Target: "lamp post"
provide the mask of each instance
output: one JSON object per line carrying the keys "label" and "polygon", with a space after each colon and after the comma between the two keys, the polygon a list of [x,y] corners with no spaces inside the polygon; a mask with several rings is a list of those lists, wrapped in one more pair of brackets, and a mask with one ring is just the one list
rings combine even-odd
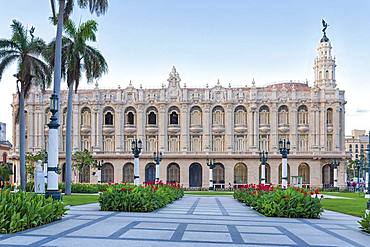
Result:
{"label": "lamp post", "polygon": [[209,190],[213,190],[213,170],[215,167],[215,159],[208,159],[207,157],[206,163],[209,168]]}
{"label": "lamp post", "polygon": [[259,153],[261,165],[261,184],[265,184],[266,182],[266,165],[268,158],[268,152],[263,151]]}
{"label": "lamp post", "polygon": [[282,156],[282,188],[287,188],[288,182],[288,177],[287,164],[287,160],[290,148],[290,141],[284,139],[279,141],[279,147],[280,153]]}
{"label": "lamp post", "polygon": [[340,163],[338,162],[340,161],[334,160],[332,161],[332,165],[334,169],[334,186],[335,188],[338,187],[338,167]]}
{"label": "lamp post", "polygon": [[[363,177],[364,168],[365,164],[364,153],[364,149],[362,148],[361,147],[360,154],[360,164],[358,178],[359,183],[360,181],[360,174],[362,179]],[[359,173],[363,172],[362,173],[362,174]]]}
{"label": "lamp post", "polygon": [[101,170],[103,166],[104,162],[104,160],[100,160],[102,161],[98,161],[97,166],[97,175],[96,173],[97,177],[98,183],[101,183]]}
{"label": "lamp post", "polygon": [[142,148],[142,141],[137,139],[136,139],[132,141],[132,152],[134,156],[134,184],[136,185],[140,185],[139,167],[139,156],[141,152]]}
{"label": "lamp post", "polygon": [[356,177],[356,169],[357,171],[357,182],[355,187],[355,191],[357,191],[359,187],[359,180],[360,166],[360,162],[358,158],[355,159],[354,168],[354,174]]}
{"label": "lamp post", "polygon": [[47,180],[47,190],[44,197],[51,197],[55,200],[61,200],[61,194],[58,189],[58,126],[59,128],[58,120],[56,114],[58,112],[59,102],[57,94],[56,95],[54,91],[50,98],[51,101],[50,110],[52,114],[50,121],[48,125],[49,129],[48,144],[48,157]]}
{"label": "lamp post", "polygon": [[161,154],[163,153],[158,151],[153,153],[153,158],[156,164],[156,182],[159,182],[160,178],[160,163],[162,159],[163,154]]}

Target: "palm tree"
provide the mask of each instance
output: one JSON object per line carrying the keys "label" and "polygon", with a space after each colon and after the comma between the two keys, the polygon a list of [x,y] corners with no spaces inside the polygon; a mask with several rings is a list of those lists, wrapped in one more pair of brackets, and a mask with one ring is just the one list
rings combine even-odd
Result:
{"label": "palm tree", "polygon": [[[63,24],[64,20],[67,20],[69,16],[72,12],[74,7],[74,0],[59,0],[59,12],[58,17],[56,17],[55,6],[55,0],[50,0],[54,20],[57,20],[57,30],[55,42],[56,44],[54,56],[55,56],[54,65],[54,92],[60,99],[60,91],[61,73],[62,67],[61,63],[62,49],[62,38]],[[106,12],[108,8],[108,0],[77,0],[77,4],[82,8],[89,8],[90,13],[96,13],[98,16]],[[66,164],[66,192],[70,193],[71,185],[71,168]],[[59,114],[60,113],[56,114],[57,122],[59,121]]]}
{"label": "palm tree", "polygon": [[[88,83],[100,77],[107,72],[107,63],[99,50],[87,44],[89,42],[95,42],[96,38],[97,24],[94,20],[90,20],[83,23],[78,27],[71,21],[67,20],[65,24],[65,31],[66,35],[63,39],[62,52],[62,77],[66,80],[68,87],[68,100],[66,125],[66,187],[65,194],[71,194],[71,182],[72,164],[72,107],[73,87],[77,93],[77,90],[81,79],[84,73]],[[53,55],[54,54],[55,40],[50,44],[49,49],[50,63],[53,64],[54,59]]]}
{"label": "palm tree", "polygon": [[80,151],[76,151],[73,155],[73,165],[78,172],[79,172],[80,178],[80,183],[81,181],[81,177],[86,174],[85,172],[90,170],[91,167],[95,168],[97,164],[97,162],[89,151],[85,149],[86,150]]}
{"label": "palm tree", "polygon": [[21,189],[26,190],[25,155],[25,121],[24,102],[30,89],[33,84],[41,86],[44,89],[50,85],[51,77],[50,68],[40,57],[46,46],[45,42],[41,39],[34,36],[34,27],[28,30],[19,22],[14,19],[11,25],[12,33],[11,39],[0,39],[0,80],[6,68],[15,62],[17,63],[17,72],[14,76],[16,77],[18,99],[19,103],[18,114],[16,119],[19,120],[19,129],[20,161]]}

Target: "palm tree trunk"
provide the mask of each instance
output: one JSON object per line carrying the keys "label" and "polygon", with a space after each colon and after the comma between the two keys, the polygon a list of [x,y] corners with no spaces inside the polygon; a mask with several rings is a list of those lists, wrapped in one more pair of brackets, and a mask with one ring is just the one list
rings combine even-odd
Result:
{"label": "palm tree trunk", "polygon": [[25,154],[25,146],[26,142],[25,137],[25,127],[26,129],[25,122],[25,113],[24,111],[25,107],[24,103],[25,105],[24,99],[25,101],[24,88],[23,83],[22,83],[21,90],[19,93],[19,139],[20,151],[20,175],[21,179],[20,183],[21,185],[21,190],[26,191],[26,175]]}
{"label": "palm tree trunk", "polygon": [[[57,109],[60,109],[60,105],[61,101],[60,101],[61,69],[61,64],[62,44],[63,23],[64,12],[65,2],[65,0],[59,0],[59,5],[58,20],[57,27],[56,40],[54,68],[54,93],[57,94],[59,101],[59,108]],[[57,120],[59,123],[59,119],[60,111],[56,114]]]}
{"label": "palm tree trunk", "polygon": [[71,194],[72,174],[72,108],[73,88],[74,82],[73,82],[69,85],[68,92],[68,104],[67,108],[66,129],[66,167],[65,165],[66,172],[65,170],[66,176],[65,192],[66,196]]}

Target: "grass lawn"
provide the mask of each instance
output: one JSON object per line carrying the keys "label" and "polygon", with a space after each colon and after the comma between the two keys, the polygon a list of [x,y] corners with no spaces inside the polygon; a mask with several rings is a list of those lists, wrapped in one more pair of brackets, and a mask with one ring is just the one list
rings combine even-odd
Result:
{"label": "grass lawn", "polygon": [[222,196],[226,195],[231,196],[233,195],[233,191],[185,191],[185,195],[192,195],[209,196]]}
{"label": "grass lawn", "polygon": [[99,196],[97,195],[93,195],[85,194],[87,195],[81,194],[74,194],[70,195],[63,195],[63,200],[66,205],[70,205],[73,206],[92,203],[97,203],[98,201]]}
{"label": "grass lawn", "polygon": [[330,195],[344,197],[349,198],[351,199],[323,199],[322,202],[324,209],[330,210],[355,216],[362,217],[366,208],[368,199],[365,199],[363,193],[345,192],[322,192],[322,194],[326,195]]}

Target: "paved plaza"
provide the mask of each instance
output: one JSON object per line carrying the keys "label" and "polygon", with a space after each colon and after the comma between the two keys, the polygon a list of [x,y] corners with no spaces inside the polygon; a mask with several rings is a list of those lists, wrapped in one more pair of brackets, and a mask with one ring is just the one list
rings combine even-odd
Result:
{"label": "paved plaza", "polygon": [[187,246],[191,247],[204,246],[339,246],[370,246],[370,236],[360,231],[357,224],[358,218],[334,212],[325,212],[321,219],[308,220],[304,219],[270,218],[262,216],[228,196],[218,197],[187,196],[164,208],[152,213],[136,213],[100,212],[97,204],[78,206],[72,207],[68,214],[62,220],[40,227],[15,234],[0,235],[0,246],[56,246],[60,247],[81,246],[87,247],[150,246],[164,247],[169,246]]}

